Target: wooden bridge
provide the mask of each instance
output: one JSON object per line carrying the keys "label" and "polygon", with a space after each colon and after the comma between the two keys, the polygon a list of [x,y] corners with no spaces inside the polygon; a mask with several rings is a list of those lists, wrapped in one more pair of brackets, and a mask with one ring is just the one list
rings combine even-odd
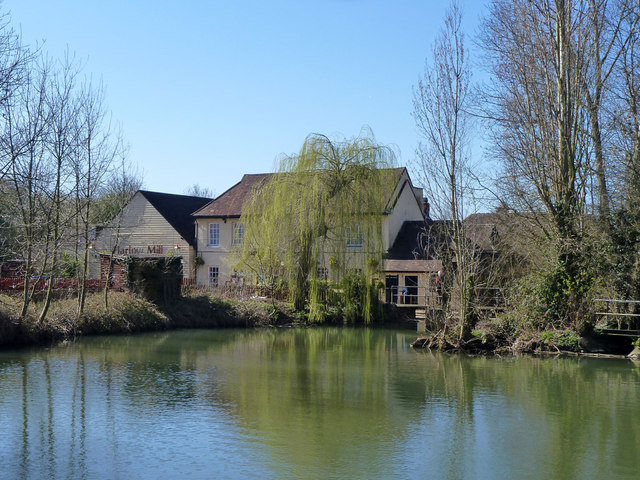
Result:
{"label": "wooden bridge", "polygon": [[598,332],[607,335],[632,337],[635,338],[640,338],[640,312],[640,301],[636,300],[602,299],[595,299],[596,309],[594,324],[594,329]]}

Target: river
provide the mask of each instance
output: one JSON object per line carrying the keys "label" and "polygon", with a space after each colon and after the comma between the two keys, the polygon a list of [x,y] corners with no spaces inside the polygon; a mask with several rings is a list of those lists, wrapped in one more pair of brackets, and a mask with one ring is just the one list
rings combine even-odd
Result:
{"label": "river", "polygon": [[246,330],[189,330],[138,335],[87,338],[48,348],[0,351],[0,478],[15,479],[458,479],[640,479],[640,366],[624,359],[510,357],[471,357],[412,350],[409,345],[416,333],[381,329],[314,328]]}

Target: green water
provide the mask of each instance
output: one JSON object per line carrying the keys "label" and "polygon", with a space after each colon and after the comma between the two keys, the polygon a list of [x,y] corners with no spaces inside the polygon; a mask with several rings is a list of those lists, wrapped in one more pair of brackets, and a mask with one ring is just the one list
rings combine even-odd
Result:
{"label": "green water", "polygon": [[269,330],[183,331],[124,337],[89,338],[57,347],[0,352],[0,478],[121,479],[265,479],[538,479],[640,479],[640,367],[625,359],[479,358],[414,351],[408,346],[416,334],[404,331],[356,329],[273,329]]}

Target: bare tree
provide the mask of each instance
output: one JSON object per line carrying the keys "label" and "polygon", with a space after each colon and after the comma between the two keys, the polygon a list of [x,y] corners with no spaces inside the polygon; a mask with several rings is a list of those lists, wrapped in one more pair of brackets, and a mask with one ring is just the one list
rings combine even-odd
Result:
{"label": "bare tree", "polygon": [[94,223],[104,221],[104,215],[120,210],[122,194],[118,191],[112,195],[105,183],[108,177],[117,175],[116,159],[122,152],[120,135],[114,134],[106,110],[101,86],[95,87],[90,80],[78,83],[82,67],[68,52],[61,61],[55,62],[43,56],[38,49],[34,51],[22,46],[19,37],[10,29],[8,16],[0,14],[0,193],[0,209],[2,213],[0,239],[3,254],[24,261],[24,284],[21,318],[26,316],[35,291],[42,279],[49,278],[45,300],[38,317],[39,323],[45,319],[51,303],[55,277],[62,273],[68,276],[73,266],[78,279],[78,312],[83,312],[90,259],[91,230]]}
{"label": "bare tree", "polygon": [[212,189],[208,187],[202,186],[196,183],[185,189],[185,195],[196,196],[194,197],[210,198],[215,198],[215,193]]}
{"label": "bare tree", "polygon": [[60,248],[64,238],[68,232],[71,220],[75,212],[65,211],[65,207],[74,189],[72,184],[73,172],[73,159],[76,154],[78,146],[76,119],[79,114],[79,101],[76,93],[77,79],[80,69],[74,59],[67,55],[59,68],[51,78],[46,97],[48,108],[51,114],[48,124],[47,135],[45,139],[45,147],[50,160],[50,173],[52,184],[46,191],[47,201],[43,210],[47,217],[47,236],[50,247],[50,278],[43,306],[40,313],[38,321],[42,322],[46,317],[51,301],[54,284],[54,280],[58,268]]}
{"label": "bare tree", "polygon": [[[16,97],[22,96],[19,90],[29,82],[29,75],[34,53],[23,46],[20,38],[10,26],[10,19],[8,13],[2,13],[0,16],[0,106],[7,109],[7,104],[12,101],[16,103]],[[10,155],[3,154],[0,158],[0,180],[4,178],[10,173],[13,159]],[[4,127],[6,128],[6,119],[3,119]]]}
{"label": "bare tree", "polygon": [[614,88],[614,92],[617,102],[612,106],[615,128],[614,146],[613,152],[623,159],[620,181],[625,187],[622,193],[622,206],[632,212],[640,212],[640,3],[636,0],[621,0],[624,5],[626,14],[621,26],[620,43],[621,56],[618,67],[615,71],[617,76]]}
{"label": "bare tree", "polygon": [[627,45],[631,38],[631,32],[623,28],[629,20],[631,12],[628,7],[629,0],[588,0],[586,3],[585,30],[587,40],[585,44],[585,68],[580,69],[582,86],[584,92],[594,164],[594,171],[597,182],[598,212],[601,221],[606,231],[611,231],[610,218],[611,211],[607,169],[606,153],[608,149],[606,143],[606,127],[614,122],[610,119],[612,97],[606,94],[614,87],[612,83],[616,78],[615,73]]}
{"label": "bare tree", "polygon": [[86,80],[79,94],[80,98],[78,117],[78,148],[76,153],[74,166],[76,189],[75,201],[76,237],[76,259],[80,254],[78,277],[78,312],[83,313],[86,297],[90,258],[91,232],[94,204],[101,189],[104,185],[121,149],[121,137],[112,131],[111,124],[107,117],[102,86],[94,87],[90,80]]}
{"label": "bare tree", "polygon": [[43,254],[46,243],[44,236],[45,227],[41,213],[41,201],[46,185],[47,162],[44,146],[44,137],[50,116],[45,98],[49,75],[48,65],[42,63],[32,65],[25,75],[24,82],[14,94],[2,104],[3,131],[0,140],[2,156],[7,159],[8,169],[7,175],[12,187],[11,204],[6,206],[7,218],[13,225],[18,233],[16,241],[12,246],[14,257],[24,259],[23,277],[24,281],[21,317],[25,316],[35,288],[30,290],[30,280],[36,271],[37,266],[41,266],[46,260]]}
{"label": "bare tree", "polygon": [[470,126],[470,92],[471,70],[461,26],[462,14],[458,1],[452,1],[444,21],[444,27],[432,47],[431,62],[427,62],[425,75],[414,92],[414,108],[413,113],[422,141],[418,150],[418,162],[419,178],[423,183],[430,198],[434,212],[442,219],[448,221],[450,227],[445,229],[452,254],[444,261],[450,265],[450,281],[453,286],[451,302],[453,308],[460,316],[459,340],[469,338],[475,319],[473,306],[473,284],[477,266],[475,256],[466,236],[464,220],[467,206],[472,198],[469,146]]}
{"label": "bare tree", "polygon": [[549,290],[546,320],[566,325],[566,321],[582,322],[578,317],[590,281],[583,268],[584,254],[584,215],[595,172],[601,214],[608,217],[609,203],[601,126],[602,106],[607,82],[616,59],[614,48],[622,16],[618,15],[610,22],[606,0],[575,0],[494,0],[483,25],[481,41],[492,73],[491,81],[484,89],[485,112],[492,128],[492,151],[503,163],[501,182],[503,203],[517,212],[525,212],[538,223],[552,248],[555,259],[549,267]]}
{"label": "bare tree", "polygon": [[109,291],[112,281],[117,252],[123,238],[123,210],[135,192],[141,188],[142,184],[141,176],[132,168],[128,161],[127,148],[119,148],[118,153],[118,163],[114,165],[106,185],[101,193],[100,200],[100,216],[95,217],[99,223],[108,223],[102,232],[104,248],[107,256],[107,267],[103,277],[105,282],[103,294],[105,310],[109,310]]}

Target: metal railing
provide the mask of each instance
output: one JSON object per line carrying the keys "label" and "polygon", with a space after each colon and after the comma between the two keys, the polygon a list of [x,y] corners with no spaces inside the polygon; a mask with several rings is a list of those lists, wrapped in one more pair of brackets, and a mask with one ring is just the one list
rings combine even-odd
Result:
{"label": "metal railing", "polygon": [[385,293],[385,299],[386,303],[393,304],[397,306],[412,307],[422,307],[441,308],[442,302],[442,295],[432,288],[415,286],[391,286],[386,288]]}
{"label": "metal railing", "polygon": [[[441,308],[443,299],[441,292],[433,287],[417,286],[391,286],[386,288],[385,293],[385,302],[394,305],[403,307],[418,307]],[[506,305],[506,301],[504,293],[504,289],[495,287],[483,287],[476,289],[476,295],[475,304],[479,309],[486,310],[503,310]]]}

